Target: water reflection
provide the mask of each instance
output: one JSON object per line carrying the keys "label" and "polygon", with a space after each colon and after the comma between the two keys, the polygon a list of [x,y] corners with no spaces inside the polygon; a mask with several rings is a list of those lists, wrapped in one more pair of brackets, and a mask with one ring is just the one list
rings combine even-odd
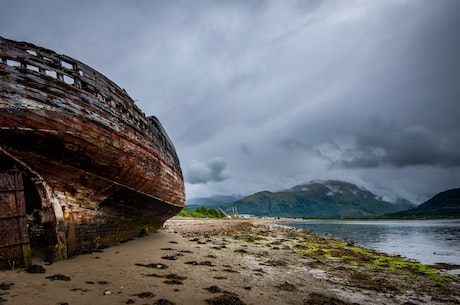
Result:
{"label": "water reflection", "polygon": [[300,228],[323,235],[341,239],[350,240],[362,246],[374,249],[391,254],[398,254],[413,259],[417,260],[425,264],[443,263],[460,264],[460,220],[410,220],[408,221],[315,221],[293,222],[286,225],[293,227]]}

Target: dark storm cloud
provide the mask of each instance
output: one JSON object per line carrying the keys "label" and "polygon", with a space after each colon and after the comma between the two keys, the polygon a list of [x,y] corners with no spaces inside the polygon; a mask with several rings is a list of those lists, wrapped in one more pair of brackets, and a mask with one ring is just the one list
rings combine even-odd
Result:
{"label": "dark storm cloud", "polygon": [[340,161],[341,165],[348,167],[368,167],[391,166],[397,167],[418,166],[447,167],[460,167],[460,138],[458,134],[440,134],[423,125],[415,125],[403,127],[387,122],[380,122],[376,124],[371,124],[365,133],[359,133],[353,147],[344,152],[344,158],[349,160]]}
{"label": "dark storm cloud", "polygon": [[186,168],[186,182],[193,184],[205,184],[211,182],[221,182],[229,178],[225,171],[226,165],[225,161],[219,158],[215,158],[205,162],[201,162],[195,161],[190,163]]}
{"label": "dark storm cloud", "polygon": [[460,1],[398,0],[363,1],[359,0],[275,1],[68,1],[46,0],[40,2],[17,0],[4,3],[0,12],[0,35],[11,39],[28,41],[71,56],[95,68],[126,89],[145,113],[159,117],[178,151],[186,180],[187,196],[191,197],[221,193],[250,193],[265,189],[276,190],[314,179],[340,179],[357,181],[375,189],[392,191],[416,198],[457,185],[460,180],[459,141],[460,135],[460,55]]}

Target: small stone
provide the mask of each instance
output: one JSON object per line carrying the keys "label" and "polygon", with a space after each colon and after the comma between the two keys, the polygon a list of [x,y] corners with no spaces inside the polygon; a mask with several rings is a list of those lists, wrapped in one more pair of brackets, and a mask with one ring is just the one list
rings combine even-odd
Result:
{"label": "small stone", "polygon": [[50,276],[46,277],[46,279],[48,279],[52,281],[56,280],[65,281],[70,281],[71,279],[70,277],[62,274],[57,274]]}
{"label": "small stone", "polygon": [[47,270],[43,267],[39,265],[29,265],[31,266],[27,267],[26,272],[31,273],[45,273],[46,271]]}

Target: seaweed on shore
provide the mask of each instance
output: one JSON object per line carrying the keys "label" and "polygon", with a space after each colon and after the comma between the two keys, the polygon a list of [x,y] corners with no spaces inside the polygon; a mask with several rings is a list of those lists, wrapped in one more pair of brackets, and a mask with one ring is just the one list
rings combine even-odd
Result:
{"label": "seaweed on shore", "polygon": [[238,296],[232,293],[226,293],[222,295],[221,296],[210,299],[206,299],[205,301],[210,305],[246,305],[246,303],[241,300]]}
{"label": "seaweed on shore", "polygon": [[12,288],[10,287],[16,285],[13,283],[0,283],[0,290],[8,290]]}
{"label": "seaweed on shore", "polygon": [[70,281],[71,279],[70,277],[62,274],[57,274],[50,276],[46,277],[46,279],[48,279],[52,281],[58,280],[63,281]]}
{"label": "seaweed on shore", "polygon": [[166,299],[160,299],[153,304],[154,305],[175,305],[177,304],[173,302]]}
{"label": "seaweed on shore", "polygon": [[167,269],[168,267],[168,265],[160,263],[152,263],[148,264],[136,263],[135,265],[149,268],[160,269]]}
{"label": "seaweed on shore", "polygon": [[328,296],[321,294],[317,293],[313,293],[309,295],[309,298],[303,301],[303,305],[321,305],[325,304],[334,305],[359,305],[355,303],[350,303],[336,298],[332,296]]}
{"label": "seaweed on shore", "polygon": [[[412,295],[413,291],[417,291],[420,300],[430,299],[438,304],[459,304],[460,296],[458,289],[459,277],[444,271],[454,267],[441,265],[435,266],[428,266],[400,256],[389,255],[381,252],[357,246],[351,242],[325,237],[309,232],[262,225],[248,221],[228,222],[225,226],[210,228],[204,226],[188,235],[189,239],[192,235],[197,240],[208,238],[208,234],[216,237],[209,249],[223,249],[218,242],[223,240],[233,254],[244,260],[249,259],[252,267],[257,263],[270,268],[248,268],[254,272],[250,275],[251,279],[264,277],[267,272],[280,272],[279,267],[283,270],[301,270],[311,272],[312,278],[324,278],[327,285],[342,287],[353,292],[369,294],[395,300]],[[286,280],[293,280],[282,273],[276,279],[279,283],[271,283],[272,287],[277,288],[282,291],[294,292],[291,296],[305,305],[327,304],[346,305],[354,304],[328,294],[312,293],[307,297],[295,293],[299,291],[310,291],[304,282],[297,281],[281,284]],[[210,304],[232,304],[232,299],[228,294],[217,298],[206,300]],[[228,265],[222,265],[224,272],[239,272]],[[238,269],[245,275],[245,266],[241,265]],[[186,263],[198,265],[196,260]],[[260,240],[257,236],[264,236]],[[226,277],[213,277],[219,279]]]}

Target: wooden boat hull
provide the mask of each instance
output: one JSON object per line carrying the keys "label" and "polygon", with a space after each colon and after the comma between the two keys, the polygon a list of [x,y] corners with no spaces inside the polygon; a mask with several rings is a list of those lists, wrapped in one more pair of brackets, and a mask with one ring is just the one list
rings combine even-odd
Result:
{"label": "wooden boat hull", "polygon": [[[0,240],[0,262],[9,259],[8,266],[13,260],[19,264],[28,264],[27,252],[13,259],[11,253],[28,244],[43,258],[49,260],[60,259],[80,253],[115,244],[144,232],[161,227],[165,220],[179,212],[185,204],[184,183],[178,157],[172,144],[160,123],[155,117],[146,117],[136,106],[127,93],[105,77],[84,64],[64,55],[26,43],[16,42],[0,38],[0,168],[5,174],[20,175],[21,185],[14,186],[15,192],[24,194],[24,203],[17,204],[18,218],[25,217],[28,227],[25,237],[17,241]],[[4,231],[24,230],[15,227],[16,220],[0,214],[0,225]],[[5,181],[0,187],[2,194],[12,194],[11,185]],[[0,213],[2,204],[11,210],[12,197],[4,197],[0,202]]]}

